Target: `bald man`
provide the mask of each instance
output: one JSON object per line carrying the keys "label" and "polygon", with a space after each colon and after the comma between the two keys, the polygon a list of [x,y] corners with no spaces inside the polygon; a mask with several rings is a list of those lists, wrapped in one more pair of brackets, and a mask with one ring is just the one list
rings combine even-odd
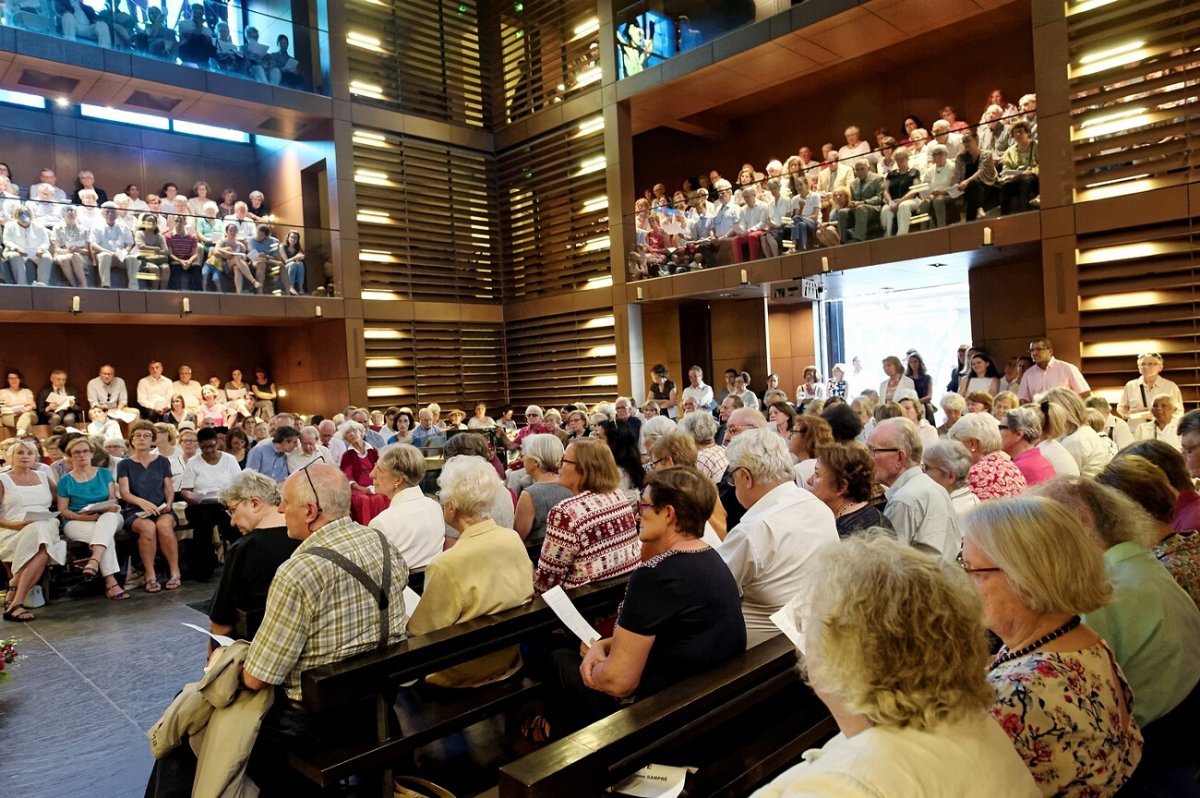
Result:
{"label": "bald man", "polygon": [[[726,427],[725,445],[747,430],[767,428],[767,421],[760,410],[752,407],[742,407],[733,410],[730,414]],[[727,514],[727,529],[733,529],[741,520],[747,509],[738,500],[735,488],[735,481],[730,467],[723,478],[718,484],[719,499]]]}

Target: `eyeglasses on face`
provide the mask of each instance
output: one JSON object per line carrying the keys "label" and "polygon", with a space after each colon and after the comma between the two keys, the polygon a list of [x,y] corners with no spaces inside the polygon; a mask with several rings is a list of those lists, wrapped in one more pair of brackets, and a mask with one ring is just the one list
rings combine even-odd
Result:
{"label": "eyeglasses on face", "polygon": [[564,456],[558,461],[558,465],[560,469],[565,464],[577,465],[577,461],[571,460]]}
{"label": "eyeglasses on face", "polygon": [[897,453],[903,450],[896,448],[891,448],[869,447],[868,448],[873,457],[883,453]]}
{"label": "eyeglasses on face", "polygon": [[745,470],[749,471],[744,467],[734,467],[729,471],[724,480],[724,483],[729,486],[735,486],[736,482],[736,474],[740,471]]}
{"label": "eyeglasses on face", "polygon": [[1002,572],[1002,569],[997,567],[981,568],[973,568],[968,565],[964,558],[961,550],[957,553],[956,562],[968,575],[997,572]]}

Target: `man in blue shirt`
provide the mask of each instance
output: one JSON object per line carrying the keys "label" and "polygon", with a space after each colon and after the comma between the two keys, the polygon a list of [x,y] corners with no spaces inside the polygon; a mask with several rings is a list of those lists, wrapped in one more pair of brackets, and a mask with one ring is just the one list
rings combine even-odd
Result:
{"label": "man in blue shirt", "polygon": [[[280,270],[280,280],[286,284],[286,270],[282,269],[283,264],[279,239],[270,235],[270,229],[268,225],[262,224],[257,227],[255,236],[248,241],[249,259],[255,270],[257,281],[261,286],[265,285],[267,277],[271,268],[277,266]],[[286,294],[289,286],[283,283],[283,290]],[[258,292],[262,293],[264,289],[260,287]]]}
{"label": "man in blue shirt", "polygon": [[433,423],[433,415],[431,410],[425,408],[420,410],[418,416],[419,422],[412,434],[412,445],[422,450],[425,456],[436,456],[440,455],[445,444],[446,440],[445,432],[438,426]]}
{"label": "man in blue shirt", "polygon": [[278,483],[284,482],[289,475],[288,456],[296,448],[299,438],[299,431],[289,425],[277,428],[270,439],[266,439],[256,444],[251,450],[247,459],[246,469],[258,472],[273,479]]}

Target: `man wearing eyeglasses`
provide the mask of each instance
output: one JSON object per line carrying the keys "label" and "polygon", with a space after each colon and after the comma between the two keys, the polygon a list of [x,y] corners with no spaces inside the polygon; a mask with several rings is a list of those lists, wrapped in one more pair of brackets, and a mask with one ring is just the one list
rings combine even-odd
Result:
{"label": "man wearing eyeglasses", "polygon": [[1139,377],[1126,383],[1122,396],[1117,405],[1118,413],[1127,419],[1136,437],[1137,432],[1134,428],[1152,420],[1152,408],[1155,399],[1160,396],[1167,396],[1172,399],[1176,414],[1182,413],[1184,407],[1181,391],[1176,383],[1161,376],[1164,365],[1163,357],[1159,353],[1152,352],[1139,355],[1137,361]]}
{"label": "man wearing eyeglasses", "polygon": [[350,519],[350,487],[345,475],[335,466],[318,463],[292,474],[283,484],[280,508],[290,537],[301,542],[293,555],[279,567],[270,585],[264,618],[246,656],[242,672],[243,685],[254,692],[275,685],[278,697],[262,722],[248,774],[258,783],[280,787],[288,782],[286,755],[297,747],[297,736],[307,738],[331,726],[349,734],[364,727],[373,731],[373,707],[364,717],[316,718],[295,706],[302,698],[300,675],[305,671],[404,640],[407,632],[403,595],[408,576],[408,566],[382,533],[359,525]]}
{"label": "man wearing eyeglasses", "polygon": [[128,393],[123,379],[116,376],[114,367],[106,363],[99,369],[99,375],[88,382],[87,387],[87,396],[90,407],[100,406],[107,410],[123,410],[127,407],[128,399]]}
{"label": "man wearing eyeglasses", "polygon": [[726,452],[737,501],[746,509],[737,525],[731,527],[718,550],[738,584],[746,627],[748,648],[767,640],[779,632],[769,617],[795,596],[808,592],[816,583],[818,576],[811,566],[811,556],[822,546],[837,545],[839,540],[833,514],[825,504],[795,482],[790,453],[784,440],[771,430],[759,428],[742,431],[729,445]]}
{"label": "man wearing eyeglasses", "polygon": [[921,470],[923,447],[915,425],[907,418],[892,418],[878,423],[868,438],[868,447],[874,459],[876,481],[885,486],[887,499],[884,515],[892,524],[899,540],[951,562],[960,548],[963,535],[949,493]]}
{"label": "man wearing eyeglasses", "polygon": [[1053,349],[1049,339],[1043,337],[1029,342],[1029,354],[1034,364],[1021,375],[1018,395],[1022,403],[1032,402],[1034,397],[1056,387],[1067,387],[1085,399],[1092,391],[1078,368],[1073,364],[1053,358]]}

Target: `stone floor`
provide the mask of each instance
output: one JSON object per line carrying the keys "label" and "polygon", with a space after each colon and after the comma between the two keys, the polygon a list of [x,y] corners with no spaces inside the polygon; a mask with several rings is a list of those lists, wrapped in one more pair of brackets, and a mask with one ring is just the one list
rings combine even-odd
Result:
{"label": "stone floor", "polygon": [[189,605],[204,606],[218,583],[215,579],[207,583],[185,583],[180,590],[151,595],[137,589],[130,601],[114,602],[100,597],[58,600],[35,611],[38,620],[27,624],[0,623],[0,638],[20,638],[18,649],[24,657],[11,680],[0,685],[0,795],[27,798],[74,795],[132,798],[143,795],[152,763],[146,733],[184,683],[198,679],[206,659],[206,637],[181,625],[186,621],[207,628],[207,615]]}

